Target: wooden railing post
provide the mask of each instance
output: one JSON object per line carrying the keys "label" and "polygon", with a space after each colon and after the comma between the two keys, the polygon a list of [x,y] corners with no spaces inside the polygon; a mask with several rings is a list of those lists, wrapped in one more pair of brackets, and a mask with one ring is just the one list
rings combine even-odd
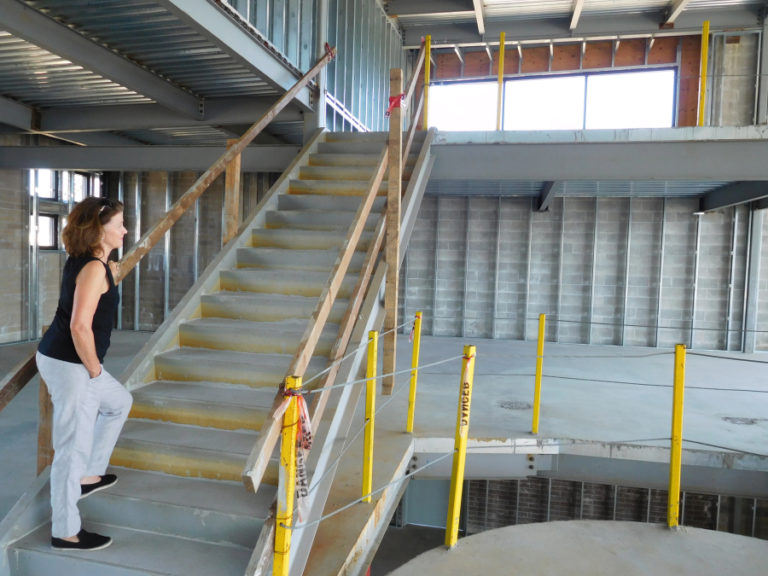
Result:
{"label": "wooden railing post", "polygon": [[[399,267],[399,251],[402,175],[402,110],[399,103],[392,107],[389,119],[389,135],[388,146],[389,164],[386,220],[387,224],[386,237],[386,258],[387,268],[385,298],[385,310],[383,354],[383,369],[382,394],[391,394],[394,388],[396,365],[396,352]],[[390,98],[400,98],[403,92],[403,70],[394,67],[390,72]]]}
{"label": "wooden railing post", "polygon": [[[241,194],[240,190],[241,172],[241,154],[239,154],[226,164],[225,179],[225,195],[223,213],[222,240],[222,246],[225,246],[236,234],[238,230],[240,219],[240,206]],[[239,141],[236,139],[227,140],[227,150]]]}
{"label": "wooden railing post", "polygon": [[54,452],[52,445],[52,427],[53,407],[50,394],[44,381],[41,376],[39,384],[39,411],[38,434],[37,463],[37,475],[40,475],[48,466],[52,464]]}

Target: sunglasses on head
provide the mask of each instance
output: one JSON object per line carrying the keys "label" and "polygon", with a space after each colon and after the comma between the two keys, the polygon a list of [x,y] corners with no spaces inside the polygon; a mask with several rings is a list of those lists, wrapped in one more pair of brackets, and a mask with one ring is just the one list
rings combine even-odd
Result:
{"label": "sunglasses on head", "polygon": [[107,208],[113,209],[116,208],[117,204],[112,200],[108,198],[100,198],[100,204],[101,206],[99,210],[99,214],[100,214]]}

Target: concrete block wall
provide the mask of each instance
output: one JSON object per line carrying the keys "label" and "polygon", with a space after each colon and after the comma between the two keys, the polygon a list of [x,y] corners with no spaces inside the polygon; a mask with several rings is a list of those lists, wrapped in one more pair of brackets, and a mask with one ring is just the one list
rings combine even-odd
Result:
{"label": "concrete block wall", "polygon": [[[697,216],[698,197],[661,197],[609,198],[579,197],[555,198],[547,212],[533,211],[531,199],[465,195],[440,196],[440,183],[430,183],[406,256],[407,263],[400,278],[404,285],[402,310],[411,315],[416,309],[424,312],[424,333],[436,335],[536,339],[538,314],[547,313],[547,340],[571,343],[671,347],[680,342],[699,349],[741,350],[750,214],[746,205]],[[757,350],[768,350],[768,275],[768,247],[763,248],[760,275]]]}
{"label": "concrete block wall", "polygon": [[[465,490],[464,513],[467,535],[510,525],[537,522],[565,520],[612,520],[657,523],[667,523],[668,491],[653,488],[605,484],[536,477],[517,480],[470,480]],[[768,501],[764,500],[687,492],[681,496],[681,525],[716,530],[768,539]]]}
{"label": "concrete block wall", "polygon": [[716,126],[740,126],[754,124],[756,82],[759,57],[760,36],[756,33],[717,35],[713,37],[712,63],[711,70],[709,124]]}
{"label": "concrete block wall", "polygon": [[[3,296],[3,303],[0,307],[0,343],[14,342],[30,338],[26,305],[28,300],[29,240],[29,196],[23,171],[3,170],[0,174],[0,228],[3,232],[0,236],[0,260],[3,266],[3,272],[0,276],[0,292]],[[4,144],[8,144],[7,139],[0,137]]]}

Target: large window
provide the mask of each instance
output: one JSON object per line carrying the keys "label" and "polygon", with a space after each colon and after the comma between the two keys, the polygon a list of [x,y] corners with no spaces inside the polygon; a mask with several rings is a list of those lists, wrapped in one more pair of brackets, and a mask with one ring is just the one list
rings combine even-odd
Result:
{"label": "large window", "polygon": [[[507,80],[504,84],[503,130],[562,130],[672,127],[674,122],[675,92],[676,79],[674,69],[600,73]],[[498,86],[494,81],[437,85],[430,88],[429,109],[429,124],[445,131],[480,130],[495,130],[496,124]]]}

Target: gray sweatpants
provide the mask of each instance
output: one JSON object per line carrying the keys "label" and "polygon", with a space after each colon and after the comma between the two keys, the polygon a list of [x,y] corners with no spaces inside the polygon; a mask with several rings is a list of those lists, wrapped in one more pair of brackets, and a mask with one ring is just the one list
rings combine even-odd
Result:
{"label": "gray sweatpants", "polygon": [[36,358],[38,369],[51,395],[54,410],[53,417],[52,442],[55,453],[50,475],[52,516],[52,536],[60,538],[74,536],[81,530],[81,522],[77,504],[81,494],[80,479],[86,476],[101,475],[105,473],[111,454],[132,405],[132,397],[125,387],[102,368],[102,372],[97,378],[91,379],[84,365],[57,360],[37,353]]}

